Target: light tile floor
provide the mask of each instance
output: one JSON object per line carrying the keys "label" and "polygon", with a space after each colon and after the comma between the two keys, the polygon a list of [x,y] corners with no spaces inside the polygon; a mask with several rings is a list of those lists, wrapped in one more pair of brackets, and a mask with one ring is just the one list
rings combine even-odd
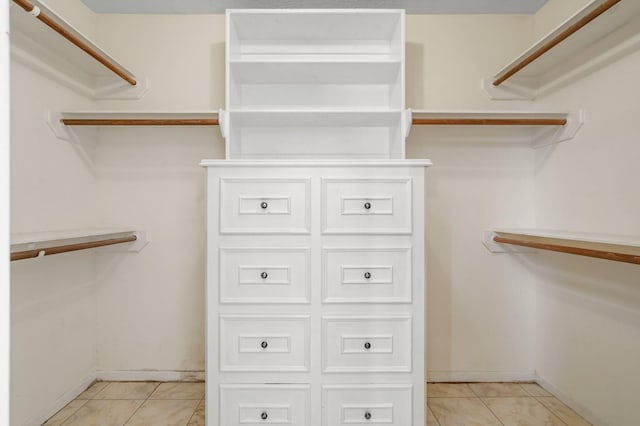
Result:
{"label": "light tile floor", "polygon": [[[99,425],[120,426],[126,425],[161,426],[204,426],[205,390],[204,383],[152,382],[96,382],[80,395],[47,421],[44,425],[87,426]],[[571,409],[537,384],[520,383],[429,383],[427,391],[427,425],[449,426],[496,425],[561,425],[580,426],[589,424]]]}

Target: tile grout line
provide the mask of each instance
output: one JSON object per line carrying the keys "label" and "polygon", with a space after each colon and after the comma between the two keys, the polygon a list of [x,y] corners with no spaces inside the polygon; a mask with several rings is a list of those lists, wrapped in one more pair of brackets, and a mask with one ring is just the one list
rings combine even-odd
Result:
{"label": "tile grout line", "polygon": [[146,399],[143,400],[143,401],[129,417],[123,424],[122,426],[126,426],[126,425],[140,409],[144,404],[145,402],[149,400],[150,397],[160,385],[161,382],[156,382],[157,384],[155,388],[150,392]]}
{"label": "tile grout line", "polygon": [[481,402],[497,420],[500,424],[504,426],[504,424],[502,421],[496,414],[485,402],[471,386],[468,387],[471,389],[471,390]]}
{"label": "tile grout line", "polygon": [[190,426],[189,425],[196,414],[196,413],[198,410],[198,408],[204,399],[204,396],[203,398],[199,400],[199,402],[196,406],[195,410],[194,411],[188,420],[186,424],[186,426]]}
{"label": "tile grout line", "polygon": [[[566,422],[565,422],[555,411],[550,408],[548,408],[545,404],[541,402],[538,398],[543,398],[540,396],[538,397],[534,397],[539,404],[541,405],[550,412],[563,423],[566,425],[570,424]],[[581,416],[579,417],[583,420],[585,419]],[[553,397],[557,399],[556,397],[552,395]]]}

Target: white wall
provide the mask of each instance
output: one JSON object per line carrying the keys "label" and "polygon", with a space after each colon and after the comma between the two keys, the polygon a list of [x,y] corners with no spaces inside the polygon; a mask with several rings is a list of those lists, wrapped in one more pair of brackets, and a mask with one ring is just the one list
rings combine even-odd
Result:
{"label": "white wall", "polygon": [[[39,259],[18,261],[11,263],[11,425],[36,424],[73,396],[79,386],[91,379],[95,363],[94,327],[95,323],[93,288],[95,281],[95,255],[86,252]],[[79,228],[95,226],[95,196],[93,175],[72,144],[56,139],[47,126],[44,119],[49,108],[91,108],[91,102],[35,72],[18,61],[11,60],[11,233],[17,233]],[[92,15],[77,1],[76,15]]]}
{"label": "white wall", "polygon": [[[426,199],[428,300],[427,313],[428,341],[427,367],[429,380],[524,380],[532,378],[534,370],[532,336],[535,295],[527,265],[517,264],[507,257],[491,255],[480,242],[481,231],[498,226],[531,226],[534,222],[532,189],[534,153],[527,143],[503,140],[498,133],[479,138],[477,128],[456,129],[414,126],[407,142],[408,157],[431,158],[435,165],[427,171]],[[478,109],[531,108],[530,102],[517,102],[506,105],[490,101],[480,89],[480,78],[490,76],[530,43],[532,20],[524,16],[407,16],[407,106],[418,109],[468,110]]]}
{"label": "white wall", "polygon": [[[538,305],[536,320],[537,372],[540,378],[589,417],[595,424],[636,425],[640,415],[637,404],[640,391],[640,371],[637,366],[640,354],[640,268],[634,265],[541,252],[537,257]],[[640,52],[636,51],[606,66],[539,100],[540,106],[553,105],[568,109],[584,108],[587,115],[586,123],[575,140],[536,151],[535,203],[538,227],[607,234],[640,235],[640,169],[637,164],[640,156],[638,111],[640,104],[637,94],[637,71],[640,67]],[[537,16],[536,21],[543,20],[545,16]]]}

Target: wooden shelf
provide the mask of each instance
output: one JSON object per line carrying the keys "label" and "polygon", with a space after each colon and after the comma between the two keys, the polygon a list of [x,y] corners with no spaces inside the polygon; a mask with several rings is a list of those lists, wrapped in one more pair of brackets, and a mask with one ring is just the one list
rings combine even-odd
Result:
{"label": "wooden shelf", "polygon": [[476,141],[529,143],[534,147],[543,146],[572,139],[583,124],[584,118],[581,111],[568,113],[564,112],[494,111],[444,111],[412,110],[412,125],[417,126],[428,126],[430,130],[424,130],[426,139],[433,138],[441,141],[472,142]]}
{"label": "wooden shelf", "polygon": [[492,252],[509,251],[500,248],[500,245],[510,245],[565,253],[628,263],[640,264],[640,237],[629,237],[573,233],[545,230],[517,229],[500,229],[485,233],[484,243]]}
{"label": "wooden shelf", "polygon": [[54,11],[38,0],[13,0],[10,8],[12,55],[14,59],[45,73],[62,84],[92,98],[109,99],[138,99],[147,91],[147,82],[134,74]]}
{"label": "wooden shelf", "polygon": [[567,124],[568,113],[526,112],[512,112],[470,111],[454,112],[418,110],[412,110],[412,125],[474,125],[478,126],[482,125],[533,126],[563,126]]}
{"label": "wooden shelf", "polygon": [[148,242],[144,233],[130,229],[90,229],[86,230],[76,230],[19,234],[11,235],[11,261],[19,260],[69,252],[116,245],[127,244],[126,248],[118,248],[117,251],[139,252]]}
{"label": "wooden shelf", "polygon": [[58,138],[78,143],[78,138],[72,129],[77,126],[88,127],[141,126],[218,126],[218,111],[212,111],[172,112],[152,111],[85,111],[79,112],[63,111],[49,111],[48,124]]}
{"label": "wooden shelf", "polygon": [[493,99],[510,99],[535,98],[537,92],[564,82],[613,57],[628,49],[630,43],[637,45],[640,41],[637,37],[640,27],[632,22],[640,18],[640,3],[636,0],[592,0],[592,1],[508,64],[493,77],[484,81],[484,88]]}

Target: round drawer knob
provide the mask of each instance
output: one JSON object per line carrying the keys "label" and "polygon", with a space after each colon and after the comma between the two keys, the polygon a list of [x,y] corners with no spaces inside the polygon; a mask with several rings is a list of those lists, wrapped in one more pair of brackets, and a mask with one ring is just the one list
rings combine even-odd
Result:
{"label": "round drawer knob", "polygon": [[264,349],[266,349],[268,346],[268,342],[266,341],[262,341],[261,343],[261,347]]}
{"label": "round drawer knob", "polygon": [[365,202],[364,204],[364,208],[368,210],[371,208],[371,203],[369,202]]}
{"label": "round drawer knob", "polygon": [[262,272],[260,275],[262,279],[266,279],[268,276],[267,272]]}
{"label": "round drawer knob", "polygon": [[372,414],[368,411],[364,413],[364,417],[366,420],[370,420],[372,418]]}
{"label": "round drawer knob", "polygon": [[262,420],[267,420],[268,416],[267,412],[262,412],[260,416]]}
{"label": "round drawer knob", "polygon": [[268,203],[266,202],[262,202],[260,206],[261,206],[262,209],[267,209],[268,205]]}
{"label": "round drawer knob", "polygon": [[364,348],[368,350],[371,349],[371,343],[369,342],[365,342],[364,344]]}
{"label": "round drawer knob", "polygon": [[371,273],[369,272],[365,272],[364,274],[364,278],[366,279],[370,279],[371,277]]}

